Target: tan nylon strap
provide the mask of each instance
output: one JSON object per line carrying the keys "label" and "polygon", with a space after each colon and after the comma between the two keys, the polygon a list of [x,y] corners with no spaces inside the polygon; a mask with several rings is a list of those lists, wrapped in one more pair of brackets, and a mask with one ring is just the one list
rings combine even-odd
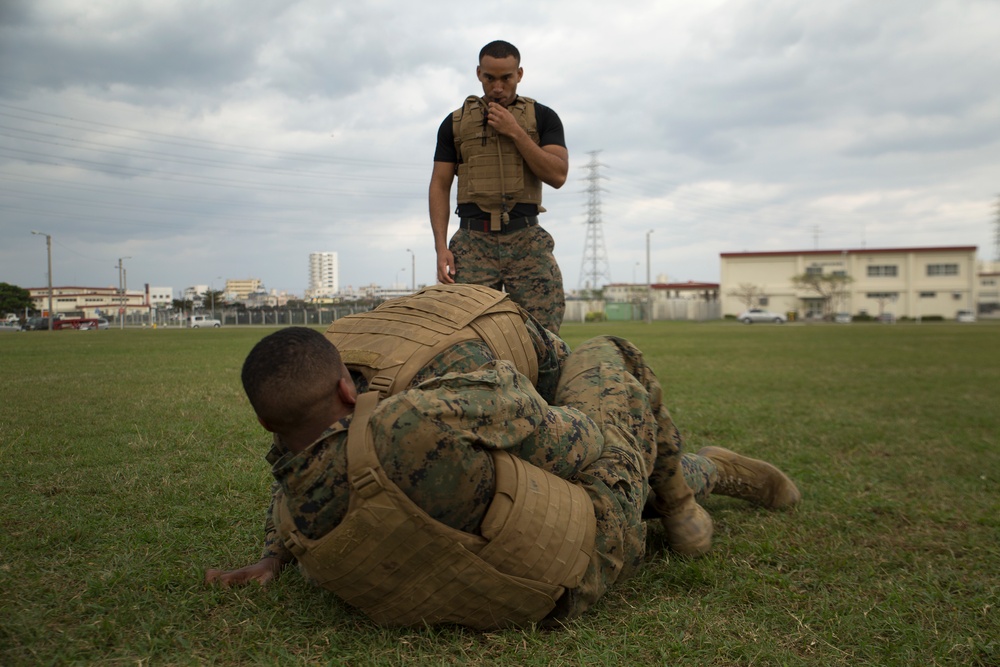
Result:
{"label": "tan nylon strap", "polygon": [[477,285],[433,285],[410,296],[386,302],[371,312],[342,318],[331,324],[325,335],[340,351],[345,365],[363,373],[369,380],[369,390],[378,391],[384,398],[408,387],[413,377],[438,353],[456,344],[478,338],[484,341],[498,358],[514,362],[519,371],[536,383],[538,370],[537,354],[525,324],[527,315],[504,293]]}
{"label": "tan nylon strap", "polygon": [[352,421],[348,429],[347,452],[347,459],[348,475],[353,486],[368,472],[381,467],[373,446],[373,439],[369,436],[371,416],[380,398],[379,393],[375,391],[369,391],[357,397]]}

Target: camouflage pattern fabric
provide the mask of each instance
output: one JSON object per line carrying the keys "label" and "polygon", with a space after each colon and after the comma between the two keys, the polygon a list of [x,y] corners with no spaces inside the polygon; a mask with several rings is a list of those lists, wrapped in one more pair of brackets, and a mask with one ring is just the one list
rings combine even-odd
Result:
{"label": "camouflage pattern fabric", "polygon": [[[566,359],[552,407],[509,362],[491,360],[478,370],[435,377],[381,402],[372,418],[376,450],[386,474],[419,506],[444,524],[475,534],[494,495],[491,449],[505,449],[534,464],[582,486],[594,504],[597,526],[594,556],[580,586],[565,593],[547,622],[573,619],[591,606],[615,583],[629,578],[641,564],[645,553],[646,528],[641,515],[650,493],[650,472],[661,459],[659,425],[674,426],[665,407],[650,401],[661,396],[659,384],[637,349],[625,340],[604,336],[586,342]],[[296,455],[286,451],[276,442],[268,456],[276,480],[274,498],[284,493],[297,526],[306,537],[319,538],[338,524],[346,513],[349,499],[346,457],[348,418],[329,428],[313,445]],[[706,496],[715,467],[704,457],[676,454],[676,460],[697,497]],[[279,540],[268,511],[266,555],[292,561]],[[681,439],[674,428],[665,437],[670,460]],[[453,370],[463,366],[456,356],[446,355],[439,361]],[[480,359],[478,353],[470,355],[470,364]]]}
{"label": "camouflage pattern fabric", "polygon": [[[371,419],[376,452],[386,473],[405,494],[433,518],[453,528],[476,534],[494,495],[492,449],[507,449],[517,456],[563,478],[571,478],[600,457],[604,441],[598,428],[587,416],[571,408],[549,407],[530,383],[511,363],[497,360],[474,372],[445,375],[383,400]],[[298,454],[286,451],[276,442],[268,456],[278,488],[274,495],[283,495],[298,529],[309,539],[319,538],[340,523],[347,511],[349,500],[346,453],[346,440],[350,417],[329,428],[317,441]],[[292,560],[278,539],[269,512],[265,555]]]}
{"label": "camouflage pattern fabric", "polygon": [[510,233],[504,234],[458,229],[448,245],[455,258],[455,282],[482,285],[507,292],[511,298],[550,331],[558,334],[566,310],[562,275],[553,253],[554,241],[549,233],[538,224]]}
{"label": "camouflage pattern fabric", "polygon": [[604,446],[601,458],[572,479],[586,490],[594,504],[597,526],[594,557],[579,587],[563,594],[549,620],[571,619],[581,614],[602,596],[610,586],[631,576],[641,564],[645,553],[646,527],[642,519],[642,512],[649,494],[648,475],[655,459],[656,428],[649,402],[649,393],[628,370],[619,346],[620,339],[600,337],[586,342],[571,354],[564,366],[556,400],[562,405],[577,409],[591,418],[603,432]]}
{"label": "camouflage pattern fabric", "polygon": [[719,478],[717,466],[710,460],[699,455],[684,452],[681,458],[682,473],[687,484],[693,490],[696,501],[702,504],[710,495]]}
{"label": "camouflage pattern fabric", "polygon": [[[483,341],[466,341],[441,352],[416,374],[410,385],[415,387],[424,381],[452,373],[468,373],[494,361],[495,356]],[[542,328],[538,322],[529,319],[526,324],[538,357],[539,373],[537,389],[542,398],[551,402],[554,398],[562,364],[569,354],[569,346],[556,335]],[[575,415],[560,415],[560,410],[547,414],[537,437],[527,439],[522,445],[526,451],[539,450],[527,460],[534,462],[543,457],[549,457],[550,472],[561,476],[556,452],[545,452],[546,446],[541,444],[549,433],[555,433],[555,438],[569,440],[582,437],[586,426],[573,425]],[[284,547],[278,535],[273,519],[275,497],[281,492],[281,485],[276,482],[271,487],[271,500],[265,519],[265,542],[262,552],[262,558],[274,557],[286,562],[292,561],[292,555]],[[343,489],[347,483],[345,460],[340,460],[330,474],[331,489],[315,488],[313,501],[316,505],[329,501],[332,488]],[[345,437],[349,419],[333,426],[321,436],[319,442],[329,439],[341,442]],[[298,467],[308,469],[319,468],[328,445],[315,446],[316,461],[297,461]],[[273,468],[286,452],[276,441],[266,457]],[[351,373],[359,394],[367,391],[367,380],[359,373]],[[334,517],[343,517],[343,510],[337,502],[326,510]],[[334,526],[340,519],[330,525],[326,517],[317,516],[315,520],[324,525]],[[286,470],[287,475],[296,476],[296,471]],[[311,532],[303,530],[309,537]],[[405,493],[407,488],[401,484]]]}
{"label": "camouflage pattern fabric", "polygon": [[[615,337],[609,337],[621,356],[621,362],[628,373],[635,377],[648,392],[650,407],[657,426],[655,463],[651,468],[649,483],[653,492],[669,500],[670,494],[667,490],[673,477],[683,473],[682,463],[683,439],[663,401],[663,392],[659,380],[645,361],[642,352],[629,341]],[[707,462],[697,462],[689,461],[689,468],[693,471],[702,468]],[[696,492],[696,498],[698,491],[689,481],[688,485]]]}

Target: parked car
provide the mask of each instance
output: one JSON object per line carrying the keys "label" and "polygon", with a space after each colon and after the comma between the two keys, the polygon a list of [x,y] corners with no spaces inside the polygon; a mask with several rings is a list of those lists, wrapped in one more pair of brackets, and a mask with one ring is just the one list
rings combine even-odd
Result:
{"label": "parked car", "polygon": [[215,319],[208,315],[194,315],[189,318],[188,323],[188,328],[203,328],[210,327],[217,328],[221,327],[221,322],[217,319]]}
{"label": "parked car", "polygon": [[852,317],[850,313],[844,312],[837,312],[834,317],[834,322],[843,324],[852,322]]}
{"label": "parked car", "polygon": [[956,321],[962,323],[973,323],[976,321],[976,317],[972,310],[958,310],[956,317]]}
{"label": "parked car", "polygon": [[48,318],[44,317],[30,317],[26,322],[23,329],[27,331],[36,330],[47,330],[49,326]]}
{"label": "parked car", "polygon": [[883,323],[894,324],[896,321],[896,316],[892,313],[886,312],[877,316],[876,320]]}
{"label": "parked car", "polygon": [[18,332],[22,330],[20,323],[15,320],[13,321],[4,321],[0,322],[0,332]]}
{"label": "parked car", "polygon": [[98,330],[105,329],[110,329],[110,324],[106,319],[102,318],[96,318],[96,325],[92,322],[88,322],[81,324],[80,329],[83,330],[87,330],[94,329]]}
{"label": "parked car", "polygon": [[776,324],[781,324],[785,323],[787,319],[785,315],[758,308],[752,308],[738,315],[737,320],[745,324],[765,322],[772,322]]}

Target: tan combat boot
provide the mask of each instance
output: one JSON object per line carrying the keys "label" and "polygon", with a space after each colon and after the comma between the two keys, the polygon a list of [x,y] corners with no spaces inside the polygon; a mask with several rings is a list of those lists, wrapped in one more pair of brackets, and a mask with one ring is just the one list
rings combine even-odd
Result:
{"label": "tan combat boot", "polygon": [[794,483],[780,470],[773,465],[764,461],[743,456],[722,447],[709,446],[700,450],[697,454],[711,460],[718,468],[718,480],[712,489],[712,493],[735,497],[760,505],[769,509],[783,509],[796,505],[801,499],[801,494]]}
{"label": "tan combat boot", "polygon": [[702,556],[710,550],[713,531],[713,522],[707,511],[695,502],[693,498],[690,502],[683,505],[672,513],[661,518],[661,522],[665,530],[668,544],[672,551],[682,556],[695,557]]}
{"label": "tan combat boot", "polygon": [[691,557],[702,556],[710,550],[713,531],[713,522],[707,511],[695,502],[693,492],[685,481],[678,467],[676,474],[670,478],[658,480],[658,486],[653,489],[651,505],[661,518],[661,523],[665,529],[667,541],[672,551],[680,555]]}

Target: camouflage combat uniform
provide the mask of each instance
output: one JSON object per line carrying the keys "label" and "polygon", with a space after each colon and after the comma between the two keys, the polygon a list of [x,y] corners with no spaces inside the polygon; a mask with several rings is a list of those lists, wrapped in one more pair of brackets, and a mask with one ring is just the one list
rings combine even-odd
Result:
{"label": "camouflage combat uniform", "polygon": [[[440,355],[438,368],[456,369],[486,360],[478,370],[444,374],[382,401],[372,423],[376,451],[387,476],[434,519],[454,528],[476,534],[494,495],[491,449],[504,449],[531,463],[582,486],[593,502],[597,521],[596,553],[579,587],[566,592],[549,618],[572,619],[593,604],[611,585],[631,575],[643,560],[646,529],[641,516],[650,493],[649,476],[657,460],[658,432],[668,430],[668,445],[679,445],[679,434],[661,427],[666,409],[649,402],[654,396],[659,402],[659,385],[635,347],[621,339],[602,337],[586,342],[565,361],[553,405],[549,405],[523,375],[518,374],[510,363],[488,359],[489,350],[470,345],[463,363],[459,355]],[[297,455],[287,451],[276,441],[268,455],[276,482],[271,506],[283,495],[297,528],[312,540],[326,534],[342,520],[348,508],[346,441],[350,416],[330,427],[317,441]],[[264,556],[292,560],[277,536],[269,510]],[[695,492],[702,491],[706,459],[690,457]]]}
{"label": "camouflage combat uniform", "polygon": [[455,258],[456,268],[455,280],[459,283],[478,284],[507,292],[513,300],[534,316],[548,330],[558,334],[564,316],[565,306],[562,275],[553,253],[554,241],[549,232],[538,224],[513,232],[502,234],[462,229],[456,231],[448,246]]}

